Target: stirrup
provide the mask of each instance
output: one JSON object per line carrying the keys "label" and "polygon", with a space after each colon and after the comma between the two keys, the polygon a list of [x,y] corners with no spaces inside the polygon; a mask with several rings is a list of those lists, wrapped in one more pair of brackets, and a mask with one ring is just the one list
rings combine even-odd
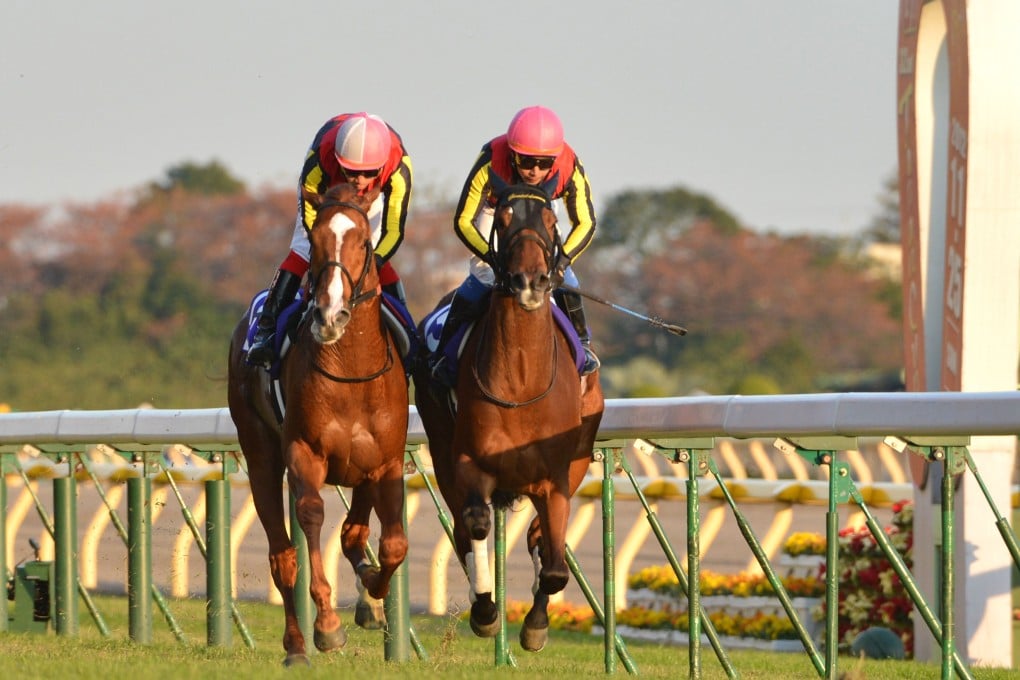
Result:
{"label": "stirrup", "polygon": [[600,368],[601,362],[592,350],[588,347],[583,347],[585,355],[585,361],[582,373],[584,375],[588,375],[593,373]]}
{"label": "stirrup", "polygon": [[273,345],[276,333],[272,333],[260,340],[256,338],[247,353],[246,359],[248,364],[268,367],[274,359]]}

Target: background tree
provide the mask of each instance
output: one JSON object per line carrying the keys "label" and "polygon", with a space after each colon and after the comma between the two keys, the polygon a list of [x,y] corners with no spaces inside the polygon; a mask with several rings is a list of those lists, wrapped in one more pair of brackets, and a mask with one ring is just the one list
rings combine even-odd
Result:
{"label": "background tree", "polygon": [[739,222],[730,212],[719,206],[709,195],[693,192],[681,187],[657,190],[629,190],[611,197],[605,208],[598,216],[598,242],[601,247],[620,245],[641,254],[648,254],[657,251],[666,242],[682,233],[696,223],[707,222],[723,232],[733,234],[740,230]]}
{"label": "background tree", "polygon": [[872,242],[900,244],[901,240],[901,227],[899,197],[899,182],[898,173],[895,171],[883,181],[883,189],[877,198],[879,205],[879,211],[866,228],[864,234],[865,239]]}
{"label": "background tree", "polygon": [[204,164],[199,164],[192,162],[186,162],[173,166],[167,170],[165,181],[151,185],[155,189],[165,192],[171,192],[177,189],[190,193],[208,196],[219,195],[234,195],[244,193],[246,189],[244,183],[233,176],[226,167],[217,160],[213,160]]}
{"label": "background tree", "polygon": [[[220,407],[225,403],[225,359],[230,331],[255,293],[267,284],[290,243],[296,200],[294,190],[264,189],[254,193],[198,189],[230,176],[224,169],[184,163],[157,190],[93,204],[67,204],[52,210],[0,205],[0,261],[5,273],[0,299],[0,400],[19,410],[130,408],[146,402],[162,408]],[[576,265],[586,290],[626,307],[687,325],[691,334],[681,339],[592,301],[586,304],[608,397],[663,396],[696,393],[756,393],[829,391],[860,383],[862,376],[899,376],[900,364],[899,314],[889,314],[899,285],[874,274],[850,240],[762,234],[741,228],[731,213],[708,197],[679,187],[611,196],[600,218],[600,235]],[[405,282],[412,315],[419,320],[467,273],[468,253],[452,232],[452,204],[412,201],[405,241],[393,262]]]}

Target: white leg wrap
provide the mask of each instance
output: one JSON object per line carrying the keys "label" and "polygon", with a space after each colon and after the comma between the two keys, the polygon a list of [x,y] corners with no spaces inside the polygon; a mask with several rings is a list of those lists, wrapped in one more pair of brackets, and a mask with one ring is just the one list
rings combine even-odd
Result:
{"label": "white leg wrap", "polygon": [[467,554],[466,560],[472,593],[491,593],[493,589],[492,577],[489,570],[489,562],[486,540],[472,541],[473,552]]}

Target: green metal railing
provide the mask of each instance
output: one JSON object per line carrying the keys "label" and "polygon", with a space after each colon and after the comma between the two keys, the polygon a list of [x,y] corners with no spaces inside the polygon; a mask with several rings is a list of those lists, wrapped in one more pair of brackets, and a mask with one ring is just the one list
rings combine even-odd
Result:
{"label": "green metal railing", "polygon": [[[892,438],[896,448],[919,457],[941,473],[939,527],[941,538],[936,607],[926,601],[910,571],[871,512],[840,453],[858,448],[855,437],[787,437],[776,439],[775,447],[829,473],[826,519],[825,633],[819,650],[761,544],[713,460],[714,437],[652,440],[655,450],[674,464],[686,464],[687,561],[683,566],[626,459],[623,440],[599,440],[592,458],[602,464],[603,577],[604,591],[599,601],[568,545],[568,565],[603,630],[605,673],[614,674],[619,659],[630,675],[639,671],[617,631],[615,577],[614,475],[623,474],[632,485],[649,524],[688,601],[689,677],[702,677],[702,637],[708,641],[727,677],[739,677],[702,603],[700,589],[700,479],[710,475],[791,623],[818,677],[833,678],[838,676],[838,602],[839,596],[838,507],[852,503],[861,510],[867,526],[941,650],[941,677],[972,677],[957,651],[953,607],[955,585],[953,563],[956,480],[968,471],[974,476],[995,518],[996,527],[1015,564],[1020,568],[1020,550],[1015,532],[997,507],[968,449],[970,437],[928,436]],[[103,486],[83,455],[84,446],[64,444],[36,445],[55,466],[52,516],[40,501],[12,446],[0,447],[0,472],[20,475],[55,546],[54,578],[54,629],[58,635],[78,635],[78,600],[85,605],[101,634],[110,633],[90,594],[77,577],[77,477],[92,479],[128,552],[129,638],[142,645],[152,641],[152,603],[158,607],[175,638],[186,641],[166,601],[152,581],[152,560],[150,494],[153,477],[164,476],[177,497],[184,517],[207,564],[207,645],[230,646],[235,625],[249,648],[255,645],[231,598],[229,473],[238,470],[238,461],[224,445],[195,446],[194,452],[219,468],[218,474],[204,482],[208,508],[204,537],[169,470],[162,464],[157,446],[125,445],[116,451],[135,471],[127,480],[128,505],[126,525],[104,495]],[[387,603],[386,659],[406,662],[412,649],[422,659],[428,657],[410,624],[407,606],[407,574],[403,567],[397,573]],[[505,513],[496,512],[495,533],[497,601],[504,624],[495,642],[495,665],[517,666],[506,639],[505,564],[506,552]],[[452,524],[414,446],[407,447],[412,466],[421,474],[447,537],[452,542]],[[309,635],[315,615],[309,598],[298,598],[298,614]],[[8,628],[8,604],[0,597],[0,632]],[[308,559],[302,533],[297,530],[292,537],[302,559]],[[307,568],[299,569],[298,592],[308,592]],[[0,484],[0,509],[7,507],[7,483]],[[0,516],[0,546],[6,546],[6,524]]]}

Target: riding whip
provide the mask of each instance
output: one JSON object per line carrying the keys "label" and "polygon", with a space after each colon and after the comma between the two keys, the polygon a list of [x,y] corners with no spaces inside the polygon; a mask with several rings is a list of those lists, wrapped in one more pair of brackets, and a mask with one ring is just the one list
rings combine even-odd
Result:
{"label": "riding whip", "polygon": [[679,325],[667,323],[662,318],[655,316],[649,316],[641,314],[594,295],[569,285],[563,284],[561,288],[575,293],[592,300],[639,319],[646,321],[653,326],[661,328],[672,334],[679,336],[683,336],[687,334],[687,329]]}

